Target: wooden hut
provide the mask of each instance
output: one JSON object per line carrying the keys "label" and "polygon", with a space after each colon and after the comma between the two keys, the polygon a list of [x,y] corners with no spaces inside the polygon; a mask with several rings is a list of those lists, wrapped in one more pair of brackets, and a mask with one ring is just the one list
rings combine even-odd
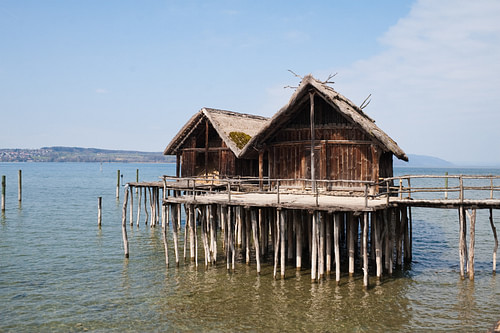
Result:
{"label": "wooden hut", "polygon": [[258,176],[258,161],[252,153],[246,154],[251,158],[238,158],[247,142],[259,131],[268,118],[222,110],[207,108],[202,108],[181,129],[165,149],[164,155],[177,155],[177,177],[203,177],[208,176],[213,177]]}
{"label": "wooden hut", "polygon": [[[273,116],[249,142],[242,151],[241,156],[248,157],[258,153],[260,177],[267,176],[272,179],[290,179],[281,183],[290,186],[315,186],[331,189],[348,187],[350,192],[364,189],[359,181],[376,181],[382,177],[391,177],[393,173],[392,155],[407,162],[408,158],[402,149],[365,114],[362,109],[327,85],[308,75],[302,81],[287,104]],[[325,182],[321,180],[342,180],[337,183]]]}

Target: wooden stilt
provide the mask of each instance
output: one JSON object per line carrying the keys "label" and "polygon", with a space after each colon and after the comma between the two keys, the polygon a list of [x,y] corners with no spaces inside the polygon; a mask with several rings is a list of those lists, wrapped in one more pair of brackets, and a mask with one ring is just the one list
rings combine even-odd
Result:
{"label": "wooden stilt", "polygon": [[288,263],[293,261],[294,253],[294,218],[293,220],[294,215],[294,211],[292,210],[288,210],[287,215],[287,226],[286,231],[287,229],[287,259]]}
{"label": "wooden stilt", "polygon": [[358,225],[358,218],[353,216],[354,215],[350,213],[348,218],[349,224],[349,231],[348,246],[349,266],[348,270],[349,274],[349,276],[353,276],[354,274],[355,262],[355,240],[357,243]]}
{"label": "wooden stilt", "polygon": [[136,223],[137,227],[139,227],[140,221],[141,206],[142,194],[142,189],[138,187],[137,189],[138,191],[138,197],[137,214]]}
{"label": "wooden stilt", "polygon": [[475,232],[476,214],[476,210],[474,207],[471,212],[467,210],[466,211],[470,221],[470,231],[469,248],[468,269],[469,278],[470,280],[474,280],[474,259],[475,237]]}
{"label": "wooden stilt", "polygon": [[367,288],[369,284],[368,272],[368,254],[367,250],[368,234],[368,213],[364,213],[363,228],[363,270],[364,274],[363,283],[364,287]]}
{"label": "wooden stilt", "polygon": [[178,219],[180,219],[180,204],[175,204],[166,209],[171,209],[172,227],[173,240],[174,246],[174,250],[176,266],[179,266],[178,242]]}
{"label": "wooden stilt", "polygon": [[192,263],[195,259],[195,241],[194,228],[193,226],[195,222],[195,212],[194,205],[190,204],[191,205],[188,205],[189,216],[187,226],[188,228],[189,246],[190,259]]}
{"label": "wooden stilt", "polygon": [[312,281],[316,281],[317,275],[317,265],[318,249],[317,234],[318,224],[317,219],[318,221],[317,213],[315,210],[312,215],[312,229],[311,234],[312,238],[311,243],[312,248],[311,255],[311,279]]}
{"label": "wooden stilt", "polygon": [[489,210],[489,216],[490,226],[491,226],[494,237],[495,243],[493,251],[493,273],[496,273],[496,264],[497,258],[496,260],[497,255],[498,243],[498,239],[495,225],[493,219],[493,212],[491,208]]}
{"label": "wooden stilt", "polygon": [[258,235],[257,224],[257,212],[254,208],[251,211],[251,217],[252,231],[255,250],[256,261],[257,267],[257,274],[260,274],[261,270],[260,255],[260,247]]}
{"label": "wooden stilt", "polygon": [[[339,213],[335,213],[337,214],[334,214],[334,239],[335,261],[335,267],[336,271],[335,272],[336,284],[339,285],[340,283],[340,252],[339,239],[339,235],[340,223],[341,217]],[[354,265],[353,263],[353,267],[354,269]]]}
{"label": "wooden stilt", "polygon": [[[328,277],[331,273],[331,266],[332,260],[331,256],[332,252],[332,245],[331,247],[332,242],[331,227],[332,217],[329,213],[326,217],[325,225],[326,249],[325,247],[326,255],[326,274]],[[335,216],[333,216],[333,219],[335,219]]]}
{"label": "wooden stilt", "polygon": [[126,219],[127,211],[128,191],[128,184],[125,188],[125,195],[123,204],[122,215],[122,236],[124,247],[125,258],[129,258],[129,249],[127,233],[126,228]]}
{"label": "wooden stilt", "polygon": [[130,199],[129,216],[129,221],[131,228],[133,225],[134,220],[133,209],[133,196],[134,198],[133,191],[133,187],[130,187]]}
{"label": "wooden stilt", "polygon": [[276,215],[275,224],[274,222],[275,227],[273,228],[272,232],[274,232],[274,236],[272,237],[273,241],[274,255],[274,267],[273,276],[275,280],[277,278],[277,274],[278,258],[279,252],[280,232],[280,209],[276,209]]}
{"label": "wooden stilt", "polygon": [[465,277],[465,268],[467,260],[466,257],[466,227],[465,210],[463,206],[462,205],[459,209],[459,246],[460,268],[460,275],[463,280]]}
{"label": "wooden stilt", "polygon": [[301,270],[302,262],[302,241],[303,243],[302,236],[302,216],[301,211],[296,211],[294,212],[295,216],[294,215],[294,220],[296,227],[296,268],[297,270]]}
{"label": "wooden stilt", "polygon": [[287,223],[286,222],[287,211],[285,210],[281,210],[280,213],[280,251],[281,256],[280,260],[281,266],[281,278],[284,279],[285,277],[285,270],[286,262],[285,255],[286,257],[285,248],[285,233],[286,231],[285,227]]}
{"label": "wooden stilt", "polygon": [[[162,227],[162,232],[165,254],[165,262],[167,267],[169,266],[169,262],[168,245],[168,227],[166,221],[166,208],[165,206],[161,206],[163,207]],[[133,194],[131,191],[131,196],[133,196]]]}
{"label": "wooden stilt", "polygon": [[324,266],[325,244],[325,214],[323,213],[318,213],[319,218],[318,221],[318,229],[319,235],[318,242],[319,240],[318,247],[318,278],[321,280],[324,276],[324,272],[325,264]]}
{"label": "wooden stilt", "polygon": [[376,273],[377,279],[380,279],[382,275],[382,250],[380,236],[380,220],[377,216],[376,212],[372,213],[372,226],[374,237],[375,248],[376,266]]}
{"label": "wooden stilt", "polygon": [[194,212],[194,217],[192,221],[193,222],[192,226],[193,230],[194,250],[194,257],[195,267],[198,267],[198,246],[197,227],[197,222],[199,219],[199,209],[195,206],[193,204]]}
{"label": "wooden stilt", "polygon": [[207,269],[210,261],[210,251],[208,241],[207,228],[208,230],[208,206],[201,206],[202,216],[202,217],[200,221],[202,236],[202,240],[204,253],[205,268]]}
{"label": "wooden stilt", "polygon": [[149,217],[148,211],[147,208],[147,189],[148,188],[144,187],[144,202],[145,218],[145,225],[147,225]]}
{"label": "wooden stilt", "polygon": [[102,222],[102,197],[98,197],[98,226],[100,229]]}
{"label": "wooden stilt", "polygon": [[228,206],[228,224],[229,234],[230,244],[229,242],[231,253],[231,264],[232,270],[234,273],[235,267],[235,244],[234,227],[233,218],[232,220],[233,211],[232,207]]}

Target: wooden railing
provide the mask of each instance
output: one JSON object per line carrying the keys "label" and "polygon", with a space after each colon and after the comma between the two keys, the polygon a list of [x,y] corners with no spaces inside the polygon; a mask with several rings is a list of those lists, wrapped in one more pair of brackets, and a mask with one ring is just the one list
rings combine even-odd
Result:
{"label": "wooden railing", "polygon": [[479,199],[484,200],[491,199],[495,199],[496,192],[500,192],[500,176],[492,175],[448,175],[408,175],[381,179],[379,183],[379,188],[386,188],[385,193],[380,193],[379,195],[395,197],[402,199],[406,198],[413,199],[444,200],[456,200]]}
{"label": "wooden railing", "polygon": [[[231,203],[231,196],[237,193],[275,193],[278,205],[281,201],[281,196],[287,194],[297,194],[315,196],[317,206],[320,195],[340,195],[348,196],[353,195],[365,198],[365,205],[367,205],[368,199],[376,197],[375,189],[379,184],[369,181],[347,180],[317,180],[313,181],[309,179],[274,179],[266,178],[262,179],[253,177],[224,178],[206,177],[178,177],[163,176],[165,194],[169,190],[184,192],[183,195],[191,195],[195,200],[197,195],[202,195],[207,193],[222,192],[227,193],[228,197],[228,203]],[[312,186],[314,182],[316,186]]]}

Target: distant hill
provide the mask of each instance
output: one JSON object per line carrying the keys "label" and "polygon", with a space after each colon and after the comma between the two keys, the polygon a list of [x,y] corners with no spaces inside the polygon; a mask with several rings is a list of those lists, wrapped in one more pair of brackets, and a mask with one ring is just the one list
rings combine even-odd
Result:
{"label": "distant hill", "polygon": [[165,156],[160,152],[146,152],[118,150],[110,150],[93,148],[65,147],[55,146],[57,147],[43,147],[39,149],[0,149],[0,162],[131,162],[154,163],[164,163],[175,162],[175,157],[171,156]]}
{"label": "distant hill", "polygon": [[408,154],[409,162],[407,162],[394,158],[394,167],[432,167],[436,168],[447,167],[452,167],[456,165],[448,161],[435,157],[423,155]]}

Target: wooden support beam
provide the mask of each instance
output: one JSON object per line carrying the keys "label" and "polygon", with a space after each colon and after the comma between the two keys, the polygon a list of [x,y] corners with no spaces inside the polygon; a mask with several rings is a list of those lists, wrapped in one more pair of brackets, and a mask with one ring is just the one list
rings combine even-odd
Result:
{"label": "wooden support beam", "polygon": [[470,213],[467,209],[466,212],[470,221],[470,231],[469,248],[468,269],[469,278],[470,280],[474,280],[474,260],[475,238],[475,234],[476,214],[476,210],[477,209],[473,208]]}
{"label": "wooden support beam", "polygon": [[493,273],[496,273],[496,264],[497,258],[496,260],[497,255],[498,243],[498,239],[495,225],[493,219],[493,212],[491,208],[489,210],[489,216],[490,226],[491,226],[495,242],[494,248],[493,251]]}
{"label": "wooden support beam", "polygon": [[128,199],[128,185],[126,185],[125,190],[125,194],[122,211],[122,237],[124,246],[124,250],[125,258],[129,258],[129,249],[127,233],[126,226],[127,205]]}
{"label": "wooden support beam", "polygon": [[178,220],[180,220],[180,204],[175,204],[173,205],[169,205],[168,209],[172,210],[171,211],[171,215],[172,233],[174,246],[175,262],[177,267],[179,266],[179,262],[178,243],[178,228],[179,224]]}
{"label": "wooden support beam", "polygon": [[317,240],[318,218],[318,214],[315,210],[312,214],[312,221],[311,242],[311,248],[312,246],[311,255],[311,279],[312,281],[316,281],[317,277],[317,270],[318,244]]}
{"label": "wooden support beam", "polygon": [[300,271],[302,266],[302,246],[303,240],[302,238],[303,234],[302,227],[303,223],[302,218],[302,212],[298,210],[297,210],[295,211],[294,212],[294,221],[296,228],[295,227],[296,235],[296,268],[299,272]]}
{"label": "wooden support beam", "polygon": [[251,217],[252,231],[255,250],[256,261],[257,267],[257,274],[260,274],[261,270],[260,255],[260,250],[258,234],[257,225],[257,212],[254,208],[251,211]]}
{"label": "wooden support beam", "polygon": [[366,213],[363,213],[363,245],[363,271],[364,275],[363,280],[363,284],[365,288],[368,288],[369,283],[369,279],[368,272],[369,274],[368,261],[368,254],[367,250],[368,236],[368,225],[369,221],[368,217],[368,213],[364,212]]}
{"label": "wooden support beam", "polygon": [[349,223],[348,246],[349,268],[348,267],[349,276],[353,276],[354,274],[355,262],[355,241],[357,244],[358,226],[358,218],[354,217],[352,213],[349,214],[348,223]]}
{"label": "wooden support beam", "polygon": [[372,228],[374,232],[375,253],[376,261],[376,275],[378,279],[380,279],[382,275],[382,251],[380,235],[380,220],[377,216],[377,212],[373,212],[372,215]]}
{"label": "wooden support beam", "polygon": [[465,268],[467,260],[466,257],[467,256],[466,249],[466,227],[465,210],[463,206],[460,206],[459,211],[459,247],[460,269],[460,275],[463,280],[465,277]]}
{"label": "wooden support beam", "polygon": [[[339,285],[340,283],[340,253],[339,236],[340,238],[339,232],[341,220],[341,216],[339,213],[335,213],[334,216],[334,238],[335,260],[335,267],[336,271],[335,272],[336,284]],[[354,263],[352,264],[353,268],[354,268]]]}
{"label": "wooden support beam", "polygon": [[318,216],[319,216],[318,223],[319,244],[318,247],[318,279],[320,280],[324,277],[325,263],[325,259],[324,261],[325,255],[325,213],[319,211]]}
{"label": "wooden support beam", "polygon": [[280,230],[280,209],[276,209],[276,216],[274,226],[272,232],[271,230],[272,234],[274,253],[274,267],[273,276],[275,280],[277,278],[277,274],[278,258],[279,252]]}
{"label": "wooden support beam", "polygon": [[287,223],[286,218],[287,214],[287,210],[281,210],[280,213],[280,252],[281,258],[280,256],[281,272],[281,278],[284,279],[285,277],[285,269],[286,263],[285,254],[286,256],[285,249],[285,227]]}
{"label": "wooden support beam", "polygon": [[[326,248],[325,247],[326,255],[326,274],[328,277],[331,273],[331,264],[332,260],[331,256],[332,252],[332,237],[331,233],[332,225],[332,218],[331,214],[328,214],[327,217],[325,226]],[[335,219],[335,216],[333,216],[333,219]]]}

